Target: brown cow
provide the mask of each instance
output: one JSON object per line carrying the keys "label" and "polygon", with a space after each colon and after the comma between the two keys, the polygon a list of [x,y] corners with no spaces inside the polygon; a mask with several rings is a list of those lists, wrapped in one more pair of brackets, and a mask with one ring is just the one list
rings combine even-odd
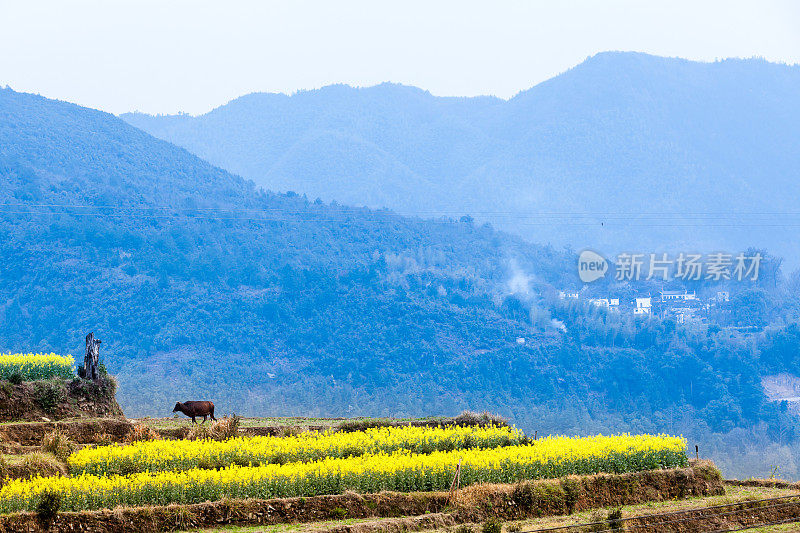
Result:
{"label": "brown cow", "polygon": [[192,423],[196,423],[195,417],[199,416],[203,416],[203,422],[206,422],[208,415],[213,421],[217,421],[214,415],[214,406],[213,402],[207,401],[188,401],[183,403],[177,402],[172,412],[181,412],[192,418]]}

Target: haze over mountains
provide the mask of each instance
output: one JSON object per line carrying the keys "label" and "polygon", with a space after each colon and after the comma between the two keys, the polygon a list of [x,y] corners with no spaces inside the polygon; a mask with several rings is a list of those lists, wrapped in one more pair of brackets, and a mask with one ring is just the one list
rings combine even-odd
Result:
{"label": "haze over mountains", "polygon": [[[212,165],[184,149],[158,139],[106,113],[7,89],[0,91],[0,343],[5,351],[52,351],[81,355],[84,335],[90,330],[103,340],[102,357],[120,383],[120,400],[128,415],[167,415],[177,399],[202,398],[214,400],[220,413],[304,415],[408,415],[455,414],[465,408],[499,411],[530,432],[577,434],[617,431],[682,433],[701,442],[730,475],[762,475],[780,458],[783,472],[800,472],[796,416],[783,405],[769,400],[761,387],[762,376],[800,373],[800,281],[780,277],[731,287],[731,304],[761,317],[768,328],[747,337],[719,326],[687,328],[671,320],[610,313],[581,302],[560,301],[557,289],[578,286],[574,255],[469,221],[425,220],[261,190],[247,180]],[[486,115],[503,102],[490,99],[440,101],[417,91],[389,86],[372,90],[409,92],[449,108],[452,116],[462,116],[465,104],[484,106]],[[657,288],[597,284],[589,289],[630,295]],[[445,172],[450,165],[432,148],[425,155]],[[396,137],[397,150],[417,154],[422,144],[403,147],[404,137]],[[360,118],[363,129],[384,120],[374,114]],[[466,128],[474,133],[473,148],[480,151],[482,130]],[[328,90],[358,95],[362,92],[342,87]],[[697,291],[717,289],[700,283]]]}
{"label": "haze over mountains", "polygon": [[387,84],[361,89],[338,85],[292,95],[251,93],[201,116],[150,116],[136,113],[121,116],[130,123],[273,191],[292,191],[345,204],[388,208],[424,216],[468,214],[536,242],[619,251],[738,251],[756,245],[798,264],[800,253],[792,241],[800,221],[795,199],[800,195],[800,152],[796,142],[800,134],[800,67],[773,64],[757,59],[702,63],[631,53],[608,52],[595,55],[573,69],[504,101],[492,97],[442,98],[413,87]]}

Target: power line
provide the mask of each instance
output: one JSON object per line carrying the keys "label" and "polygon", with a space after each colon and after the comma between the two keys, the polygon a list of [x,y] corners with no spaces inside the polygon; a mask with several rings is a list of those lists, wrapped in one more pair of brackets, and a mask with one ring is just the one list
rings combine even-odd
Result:
{"label": "power line", "polygon": [[[450,209],[409,210],[352,206],[337,206],[345,212],[369,211],[373,213],[404,215],[472,215],[505,216],[528,218],[533,217],[574,217],[578,218],[593,217],[601,217],[605,219],[629,219],[633,217],[643,217],[659,218],[670,217],[699,218],[710,217],[735,218],[755,216],[760,217],[800,217],[800,212],[751,211],[745,212],[661,211],[625,211],[622,215],[619,210],[611,211],[538,211],[534,212],[475,210],[466,208]],[[280,207],[239,208],[221,207],[185,207],[165,205],[139,206],[69,204],[0,203],[4,207],[54,208],[75,209],[100,209],[145,211],[156,210],[195,211],[239,212],[265,212],[272,211],[302,213],[308,211],[296,211]]]}
{"label": "power line", "polygon": [[[339,218],[328,218],[316,217],[313,212],[281,212],[281,214],[308,215],[312,218],[305,219],[286,216],[265,217],[219,216],[201,216],[188,213],[159,214],[105,213],[86,213],[63,211],[0,211],[4,215],[59,216],[142,219],[175,219],[246,221],[275,222],[341,222],[349,217],[364,214],[355,212],[342,212]],[[627,227],[634,226],[657,227],[678,227],[693,228],[702,227],[725,228],[793,228],[800,227],[800,222],[768,223],[741,222],[737,223],[711,223],[699,221],[698,223],[673,223],[639,220],[583,222],[551,220],[538,222],[519,222],[523,226],[542,226],[546,227],[561,226],[595,227],[602,226]],[[371,218],[361,218],[356,222],[365,223],[373,223],[384,222],[389,218],[404,218],[403,214],[373,212]],[[427,219],[433,222],[441,222],[436,219]],[[125,207],[117,210],[124,211]]]}
{"label": "power line", "polygon": [[[314,223],[341,222],[349,217],[360,216],[355,222],[363,224],[382,223],[404,217],[432,217],[428,219],[438,223],[449,214],[457,216],[469,213],[500,224],[516,219],[516,226],[543,227],[628,228],[634,226],[672,228],[695,228],[699,227],[720,228],[800,228],[800,212],[758,212],[736,213],[702,212],[589,212],[529,212],[506,211],[430,210],[398,211],[347,206],[332,207],[333,211],[319,211],[311,204],[307,210],[278,207],[183,207],[166,205],[138,206],[41,203],[0,203],[0,215],[63,217],[89,217],[140,220],[148,219],[230,221],[269,223]],[[20,209],[3,211],[3,207]],[[258,214],[275,216],[254,216]]]}

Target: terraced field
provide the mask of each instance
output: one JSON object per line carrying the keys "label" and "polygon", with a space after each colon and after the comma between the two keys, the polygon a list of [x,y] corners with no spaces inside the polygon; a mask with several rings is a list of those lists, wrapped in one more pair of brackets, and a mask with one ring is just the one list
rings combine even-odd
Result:
{"label": "terraced field", "polygon": [[114,444],[77,451],[67,460],[73,475],[9,481],[0,489],[0,511],[7,513],[35,509],[46,495],[59,499],[61,509],[74,511],[136,505],[188,504],[232,498],[268,498],[358,492],[446,490],[456,477],[464,485],[491,482],[507,483],[529,479],[555,478],[571,474],[619,473],[687,466],[684,439],[650,435],[577,438],[555,437],[531,441],[517,430],[506,426],[476,426],[419,427],[409,426],[383,427],[347,432],[321,431],[281,437],[235,437],[224,442],[139,442],[124,446]]}

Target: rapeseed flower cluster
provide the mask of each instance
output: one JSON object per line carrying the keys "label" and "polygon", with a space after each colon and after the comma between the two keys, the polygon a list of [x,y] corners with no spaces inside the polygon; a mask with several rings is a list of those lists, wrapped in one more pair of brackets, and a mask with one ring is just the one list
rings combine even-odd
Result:
{"label": "rapeseed flower cluster", "polygon": [[67,379],[74,377],[74,358],[70,355],[64,356],[53,353],[45,354],[0,354],[0,379],[8,380],[16,375],[23,381],[29,381],[49,379],[55,377],[59,377]]}
{"label": "rapeseed flower cluster", "polygon": [[418,454],[474,448],[492,448],[520,443],[525,437],[517,428],[491,426],[483,427],[423,427],[401,426],[373,428],[357,432],[309,432],[287,437],[240,437],[222,441],[143,441],[127,446],[106,446],[95,448],[86,448],[72,455],[68,460],[71,472],[99,475],[130,474],[139,472],[178,471],[196,468],[220,468],[232,465],[253,466],[262,464],[317,461],[327,458],[344,458],[368,454],[389,453],[403,450]]}

